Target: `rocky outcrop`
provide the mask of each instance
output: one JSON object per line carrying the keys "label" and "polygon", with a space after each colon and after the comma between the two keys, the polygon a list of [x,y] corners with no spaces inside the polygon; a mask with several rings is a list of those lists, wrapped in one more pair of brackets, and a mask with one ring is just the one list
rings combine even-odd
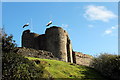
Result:
{"label": "rocky outcrop", "polygon": [[45,59],[52,59],[59,60],[55,57],[54,56],[51,52],[50,52],[42,50],[36,50],[31,48],[19,47],[15,49],[14,48],[14,52],[21,55],[28,57],[33,57]]}

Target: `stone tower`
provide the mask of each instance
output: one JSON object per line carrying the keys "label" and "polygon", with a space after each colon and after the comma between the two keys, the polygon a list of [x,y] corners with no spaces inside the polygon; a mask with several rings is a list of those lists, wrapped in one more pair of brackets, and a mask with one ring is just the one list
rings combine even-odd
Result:
{"label": "stone tower", "polygon": [[33,49],[44,50],[48,51],[53,53],[53,55],[63,61],[70,62],[72,63],[76,61],[72,61],[75,59],[75,56],[72,52],[72,45],[67,32],[60,27],[52,26],[54,27],[47,28],[45,32],[45,34],[40,35],[35,33],[31,33],[30,30],[27,30],[23,32],[22,37],[22,47],[33,48]]}
{"label": "stone tower", "polygon": [[49,46],[45,47],[48,49],[46,50],[52,52],[55,56],[64,61],[71,62],[73,62],[72,55],[72,48],[70,40],[68,36],[67,32],[60,27],[50,27],[52,28],[48,28],[45,33],[46,35],[46,41],[47,39],[46,44]]}
{"label": "stone tower", "polygon": [[29,30],[25,30],[22,35],[22,47],[32,48],[37,49],[39,49],[38,43],[38,39],[37,39],[39,35],[39,34],[29,32],[31,31]]}

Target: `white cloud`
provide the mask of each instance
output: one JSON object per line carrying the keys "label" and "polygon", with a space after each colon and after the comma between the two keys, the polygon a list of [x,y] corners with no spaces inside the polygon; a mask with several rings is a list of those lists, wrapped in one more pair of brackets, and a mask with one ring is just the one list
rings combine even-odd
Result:
{"label": "white cloud", "polygon": [[89,28],[93,28],[94,26],[95,25],[90,25],[92,24],[88,25]]}
{"label": "white cloud", "polygon": [[116,31],[118,27],[116,24],[116,26],[112,26],[112,27],[104,31],[104,34],[107,35],[111,35],[115,34]]}
{"label": "white cloud", "polygon": [[105,30],[105,34],[110,34],[114,31],[111,30]]}
{"label": "white cloud", "polygon": [[111,29],[116,29],[117,27],[118,26],[115,26],[111,27]]}
{"label": "white cloud", "polygon": [[100,6],[90,5],[86,7],[86,10],[84,15],[86,19],[87,18],[89,20],[100,20],[106,22],[110,21],[109,20],[117,17],[112,11],[108,10],[105,6]]}

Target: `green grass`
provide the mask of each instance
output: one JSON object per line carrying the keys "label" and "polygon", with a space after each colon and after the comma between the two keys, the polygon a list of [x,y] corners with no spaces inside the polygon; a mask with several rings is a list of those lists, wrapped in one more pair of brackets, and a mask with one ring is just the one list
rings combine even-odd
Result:
{"label": "green grass", "polygon": [[68,63],[61,61],[47,59],[43,59],[30,57],[25,57],[28,58],[30,60],[38,60],[41,62],[39,64],[35,64],[38,66],[42,64],[45,68],[50,74],[52,77],[53,78],[59,79],[62,78],[71,78],[73,80],[106,80],[103,76],[99,75],[101,74],[99,73],[92,68],[84,66],[76,65],[77,64]]}

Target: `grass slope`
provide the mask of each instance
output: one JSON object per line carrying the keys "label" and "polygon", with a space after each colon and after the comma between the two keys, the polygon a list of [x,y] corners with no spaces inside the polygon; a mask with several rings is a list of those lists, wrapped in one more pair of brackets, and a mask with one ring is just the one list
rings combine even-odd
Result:
{"label": "grass slope", "polygon": [[37,63],[36,66],[43,65],[48,72],[50,73],[51,77],[56,79],[65,78],[72,78],[69,80],[106,80],[103,76],[99,75],[101,74],[99,73],[92,68],[86,67],[87,66],[82,66],[70,63],[68,63],[61,61],[54,60],[44,59],[29,57],[25,57],[29,59],[29,60],[36,61],[40,61],[40,63]]}

